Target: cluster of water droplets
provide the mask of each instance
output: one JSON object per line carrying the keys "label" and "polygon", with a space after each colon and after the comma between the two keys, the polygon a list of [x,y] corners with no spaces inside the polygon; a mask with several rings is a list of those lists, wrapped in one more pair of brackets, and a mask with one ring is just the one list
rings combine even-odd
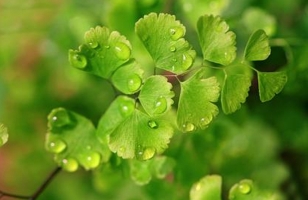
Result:
{"label": "cluster of water droplets", "polygon": [[[106,54],[106,51],[112,50],[114,55],[119,59],[122,60],[127,60],[130,58],[131,54],[131,49],[126,43],[122,42],[117,42],[113,45],[105,44],[107,45],[102,45],[96,41],[91,41],[85,45],[89,48],[93,50],[88,52],[92,55],[91,57],[94,55],[92,51],[97,51],[99,56],[104,59],[106,56],[100,54]],[[87,67],[88,63],[88,56],[83,53],[79,51],[73,51],[71,50],[69,54],[69,59],[72,65],[73,66],[80,69],[84,69]],[[99,49],[103,47],[105,50],[102,51]],[[90,59],[94,59],[96,58],[92,58]],[[113,48],[110,47],[112,46]]]}
{"label": "cluster of water droplets", "polygon": [[196,130],[198,125],[202,130],[203,129],[207,128],[211,121],[212,121],[213,117],[211,114],[209,117],[202,117],[198,123],[196,123],[197,125],[195,125],[195,124],[191,122],[187,122],[182,125],[182,130],[183,128],[184,132],[192,132]]}
{"label": "cluster of water droplets", "polygon": [[[179,65],[180,65],[183,70],[186,70],[190,68],[193,62],[193,58],[188,52],[184,52],[180,57],[176,56],[179,58],[172,58],[172,62],[174,62],[173,66],[171,67],[173,72],[174,71],[175,71],[176,66]],[[183,27],[179,26],[178,27],[174,27],[169,30],[169,34],[171,39],[174,41],[176,41],[184,37],[185,33],[185,29]],[[177,50],[177,48],[173,45],[169,47],[170,52],[171,52],[175,53]],[[185,41],[185,45],[189,46],[190,45],[186,42]]]}

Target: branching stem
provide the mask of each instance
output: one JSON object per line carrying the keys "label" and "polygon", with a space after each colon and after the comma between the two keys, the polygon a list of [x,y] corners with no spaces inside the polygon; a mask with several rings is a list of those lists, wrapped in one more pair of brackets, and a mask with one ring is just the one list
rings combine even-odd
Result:
{"label": "branching stem", "polygon": [[41,194],[49,184],[54,178],[61,170],[61,167],[57,167],[46,179],[33,195],[29,196],[14,194],[9,193],[1,191],[0,192],[0,200],[3,197],[9,197],[17,199],[23,199],[32,200],[36,200]]}

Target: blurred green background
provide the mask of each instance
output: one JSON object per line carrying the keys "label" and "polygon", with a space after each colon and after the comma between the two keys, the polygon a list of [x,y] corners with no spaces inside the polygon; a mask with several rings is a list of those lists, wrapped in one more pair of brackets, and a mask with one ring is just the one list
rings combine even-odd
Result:
{"label": "blurred green background", "polygon": [[265,188],[277,192],[281,199],[305,199],[308,195],[308,95],[307,91],[308,83],[308,4],[306,0],[195,0],[188,1],[180,0],[41,0],[0,0],[0,122],[6,125],[10,134],[9,142],[0,149],[0,190],[28,195],[35,191],[45,178],[56,166],[51,155],[44,150],[44,142],[48,113],[55,107],[64,107],[86,116],[96,124],[99,118],[106,109],[114,97],[109,85],[101,79],[70,67],[67,59],[68,49],[76,49],[83,40],[84,32],[98,25],[104,25],[125,35],[133,45],[133,54],[142,65],[149,67],[152,63],[134,33],[134,24],[140,17],[150,12],[166,12],[174,14],[187,28],[186,37],[200,54],[195,28],[198,17],[204,14],[219,14],[229,23],[231,30],[237,34],[238,49],[240,54],[249,36],[255,29],[263,28],[270,37],[272,46],[272,55],[265,61],[253,63],[260,71],[273,71],[283,69],[288,71],[288,82],[284,90],[270,102],[262,104],[258,99],[257,85],[254,81],[247,102],[238,113],[226,116],[221,113],[213,124],[204,131],[189,135],[178,134],[174,137],[166,154],[176,159],[177,163],[173,175],[175,180],[153,180],[150,185],[139,187],[128,178],[121,178],[121,174],[111,170],[99,169],[93,173],[80,170],[76,173],[61,173],[44,192],[40,199],[50,200],[85,199],[188,199],[188,191],[192,184],[208,173],[217,173],[223,176],[225,191],[242,178],[251,178]]}

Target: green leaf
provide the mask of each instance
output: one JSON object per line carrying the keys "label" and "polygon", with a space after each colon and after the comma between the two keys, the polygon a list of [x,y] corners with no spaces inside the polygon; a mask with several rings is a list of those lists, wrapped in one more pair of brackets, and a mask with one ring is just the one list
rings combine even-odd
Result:
{"label": "green leaf", "polygon": [[45,145],[47,150],[55,154],[55,161],[66,170],[72,172],[77,170],[79,165],[81,165],[87,170],[93,169],[99,166],[100,163],[108,161],[111,154],[106,143],[105,145],[101,144],[95,134],[96,131],[95,128],[91,122],[87,119],[73,112],[67,110],[63,108],[55,108],[48,116],[48,127],[49,129],[46,137],[46,141]]}
{"label": "green leaf", "polygon": [[125,63],[130,59],[131,53],[131,45],[127,39],[118,32],[114,31],[111,32],[107,27],[101,27],[97,26],[96,28],[92,28],[87,32],[85,34],[85,44],[80,45],[78,50],[69,50],[69,61],[72,66],[79,69],[86,71],[104,78],[109,79],[115,70]]}
{"label": "green leaf", "polygon": [[257,72],[258,76],[258,83],[260,100],[263,102],[269,101],[270,100],[277,94],[281,92],[283,88],[287,81],[287,76],[286,72],[283,71],[279,72],[258,72],[260,71]]}
{"label": "green leaf", "polygon": [[200,43],[202,50],[204,60],[206,60],[223,65],[229,65],[236,57],[235,35],[232,31],[228,31],[229,27],[227,23],[218,16],[206,15],[201,17],[200,17],[197,23],[198,33]]}
{"label": "green leaf", "polygon": [[245,102],[248,95],[248,92],[251,85],[251,79],[248,75],[242,74],[229,74],[231,75],[226,74],[223,87],[222,86],[221,98],[221,102],[223,111],[225,114],[229,114],[234,112],[240,108],[241,107],[241,103]]}
{"label": "green leaf", "polygon": [[265,30],[257,30],[251,35],[246,45],[245,49],[244,56],[247,61],[251,61],[264,60],[270,55],[271,51],[269,44],[269,42],[268,37],[264,31]]}
{"label": "green leaf", "polygon": [[209,175],[207,176],[206,176],[196,183],[193,186],[190,191],[190,200],[221,200],[221,194],[222,180],[220,176],[216,175]]}
{"label": "green leaf", "polygon": [[170,122],[164,119],[160,118],[152,118],[147,115],[139,110],[135,109],[132,115],[127,118],[111,133],[109,146],[112,152],[117,153],[117,155],[125,159],[130,158],[136,158],[142,160],[147,160],[153,157],[157,153],[162,153],[166,149],[170,139],[173,134],[173,128]]}
{"label": "green leaf", "polygon": [[142,87],[139,95],[139,99],[141,104],[147,113],[151,116],[158,116],[163,114],[170,110],[171,106],[173,103],[174,92],[170,90],[172,89],[172,85],[167,81],[167,78],[162,76],[156,75],[157,76],[152,76],[147,79]]}
{"label": "green leaf", "polygon": [[195,74],[187,80],[185,82],[181,82],[181,90],[178,108],[177,118],[177,122],[180,129],[185,132],[190,132],[196,130],[198,127],[202,129],[207,127],[212,120],[218,113],[218,107],[211,102],[217,102],[219,95],[220,91],[219,84],[216,77],[204,78],[204,70],[202,69]]}
{"label": "green leaf", "polygon": [[5,124],[0,123],[0,147],[2,146],[8,141],[8,137],[9,137],[7,129],[4,125]]}
{"label": "green leaf", "polygon": [[152,178],[155,177],[161,179],[165,178],[167,174],[169,174],[173,169],[175,165],[175,161],[172,159],[168,157],[164,156],[158,156],[154,158],[146,161],[132,160],[129,161],[130,169],[130,173],[132,180],[134,180],[136,184],[140,185],[144,185],[149,183]]}
{"label": "green leaf", "polygon": [[109,136],[114,130],[118,126],[128,117],[132,115],[135,109],[135,100],[129,97],[125,96],[118,96],[111,104],[107,110],[103,115],[99,121],[99,122],[96,134],[99,139],[102,143],[104,143],[109,140]]}
{"label": "green leaf", "polygon": [[144,71],[138,66],[136,62],[132,61],[117,69],[113,75],[111,79],[113,84],[117,89],[125,94],[133,94],[139,91],[141,87],[142,83],[142,78]]}
{"label": "green leaf", "polygon": [[183,38],[185,34],[186,30],[184,26],[180,22],[175,19],[175,16],[167,14],[161,14],[151,13],[138,21],[135,26],[135,30],[137,34],[152,57],[155,62],[156,67],[178,74],[182,73],[189,69],[193,64],[196,55],[195,51],[191,49],[191,45]]}
{"label": "green leaf", "polygon": [[234,185],[231,189],[229,193],[229,199],[232,200],[267,200],[272,199],[272,194],[269,193],[258,189],[253,183],[251,180],[241,180],[239,183]]}

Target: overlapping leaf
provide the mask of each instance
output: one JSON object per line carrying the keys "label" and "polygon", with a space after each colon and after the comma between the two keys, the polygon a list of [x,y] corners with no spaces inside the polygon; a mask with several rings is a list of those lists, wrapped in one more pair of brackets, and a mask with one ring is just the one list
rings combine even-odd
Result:
{"label": "overlapping leaf", "polygon": [[78,50],[69,50],[69,60],[70,64],[74,67],[91,73],[100,76],[104,78],[109,79],[114,71],[122,65],[128,61],[131,55],[131,46],[129,42],[126,38],[115,31],[111,31],[105,27],[101,27],[97,26],[96,28],[92,28],[87,32],[85,34],[85,44],[80,45]]}
{"label": "overlapping leaf", "polygon": [[190,191],[190,200],[221,200],[222,180],[223,179],[219,176],[217,175],[210,175],[204,177],[192,186],[192,187]]}
{"label": "overlapping leaf", "polygon": [[153,157],[157,153],[161,153],[167,148],[169,141],[173,134],[173,128],[169,121],[161,118],[151,118],[146,114],[136,109],[135,109],[132,115],[128,117],[118,126],[114,130],[110,135],[110,139],[109,146],[111,150],[119,156],[123,158],[136,158],[142,160],[147,160]]}
{"label": "overlapping leaf", "polygon": [[268,36],[266,34],[264,30],[258,30],[253,33],[248,41],[246,46],[245,49],[244,56],[247,61],[251,61],[264,60],[270,55],[271,51],[269,44]]}
{"label": "overlapping leaf", "polygon": [[175,19],[175,16],[167,14],[162,14],[150,13],[136,23],[135,30],[137,34],[150,54],[154,60],[157,67],[177,74],[181,74],[191,67],[194,61],[195,55],[196,54],[194,50],[192,50],[190,44],[183,38],[185,34],[186,30],[184,26],[180,22]]}
{"label": "overlapping leaf", "polygon": [[143,73],[144,71],[138,66],[136,62],[132,61],[117,69],[114,74],[113,74],[111,79],[113,84],[117,89],[125,94],[133,94],[137,92],[138,92],[141,87],[143,80],[142,81]]}
{"label": "overlapping leaf", "polygon": [[107,162],[110,156],[110,151],[108,148],[107,144],[100,143],[95,133],[95,128],[91,122],[87,119],[80,115],[62,108],[57,108],[52,110],[48,117],[48,128],[49,128],[46,139],[46,149],[50,152],[55,153],[55,161],[67,171],[76,171],[81,164],[86,170],[92,169],[98,167],[101,162]]}
{"label": "overlapping leaf", "polygon": [[153,177],[161,179],[165,177],[167,174],[171,172],[175,165],[175,161],[171,158],[164,156],[159,156],[147,161],[131,160],[129,161],[130,167],[130,174],[132,179],[139,185],[144,185],[150,182],[150,181]]}
{"label": "overlapping leaf", "polygon": [[232,31],[229,31],[229,27],[226,22],[218,16],[206,15],[201,17],[200,17],[197,23],[198,32],[199,40],[202,50],[204,60],[206,60],[223,65],[229,65],[234,60],[236,56],[235,35]]}
{"label": "overlapping leaf", "polygon": [[8,134],[7,128],[1,123],[0,124],[0,147],[5,144],[8,140],[9,135]]}
{"label": "overlapping leaf", "polygon": [[102,143],[108,142],[109,138],[109,136],[114,130],[118,126],[128,117],[132,115],[135,109],[135,100],[129,97],[125,96],[118,96],[111,104],[108,109],[103,115],[100,120],[98,126],[96,133],[97,136]]}
{"label": "overlapping leaf", "polygon": [[172,86],[167,80],[165,77],[157,75],[158,76],[152,76],[147,79],[144,84],[140,92],[139,97],[140,102],[143,107],[147,113],[151,116],[158,116],[163,114],[170,110],[172,103],[173,105],[173,101],[172,99],[174,95],[174,91],[171,91]]}
{"label": "overlapping leaf", "polygon": [[229,196],[229,200],[264,200],[275,199],[271,197],[273,197],[273,192],[272,194],[266,191],[261,190],[256,186],[255,186],[251,180],[241,180],[240,182],[236,184],[230,189]]}
{"label": "overlapping leaf", "polygon": [[248,75],[242,74],[229,74],[231,75],[226,74],[221,94],[221,102],[223,111],[225,114],[229,114],[234,112],[237,110],[241,107],[241,103],[245,103],[251,83],[251,79]]}
{"label": "overlapping leaf", "polygon": [[260,71],[257,72],[258,76],[258,83],[260,100],[263,102],[269,101],[270,100],[277,94],[281,92],[283,88],[287,81],[287,77],[286,72],[282,71],[280,72],[258,72]]}
{"label": "overlapping leaf", "polygon": [[218,113],[218,107],[212,103],[218,100],[220,92],[219,83],[215,77],[205,78],[203,68],[195,74],[186,81],[181,83],[181,91],[178,108],[177,118],[177,122],[180,129],[185,132],[195,131],[198,128],[206,128],[212,120]]}

